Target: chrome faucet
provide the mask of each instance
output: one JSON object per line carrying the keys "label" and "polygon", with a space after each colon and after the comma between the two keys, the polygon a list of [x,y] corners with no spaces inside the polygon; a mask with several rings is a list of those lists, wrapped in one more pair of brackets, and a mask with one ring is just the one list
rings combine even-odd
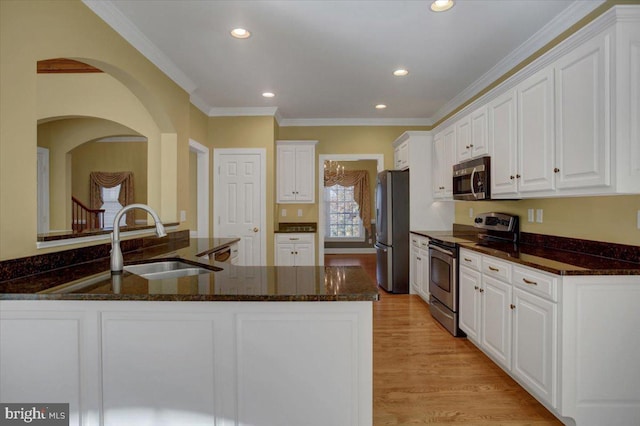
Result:
{"label": "chrome faucet", "polygon": [[151,215],[154,220],[156,228],[156,233],[158,237],[163,237],[167,235],[165,229],[156,212],[147,205],[143,204],[130,204],[121,209],[116,215],[114,219],[113,231],[111,234],[112,246],[110,262],[111,260],[111,273],[121,273],[123,270],[123,257],[120,245],[120,228],[119,223],[122,217],[127,211],[138,208],[146,211]]}

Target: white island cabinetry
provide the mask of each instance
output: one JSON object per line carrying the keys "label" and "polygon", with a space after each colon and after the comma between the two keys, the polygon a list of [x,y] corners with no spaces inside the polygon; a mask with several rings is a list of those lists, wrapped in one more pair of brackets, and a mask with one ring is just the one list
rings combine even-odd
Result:
{"label": "white island cabinetry", "polygon": [[70,404],[70,426],[117,426],[133,424],[174,425],[255,425],[276,426],[288,424],[368,426],[372,424],[372,302],[195,302],[2,300],[0,306],[2,344],[0,348],[0,394],[3,402],[66,402]]}

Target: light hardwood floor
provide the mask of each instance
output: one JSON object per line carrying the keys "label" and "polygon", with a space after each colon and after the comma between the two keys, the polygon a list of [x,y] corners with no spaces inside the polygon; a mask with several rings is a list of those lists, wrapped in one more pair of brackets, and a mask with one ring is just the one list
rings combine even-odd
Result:
{"label": "light hardwood floor", "polygon": [[[427,304],[417,295],[391,295],[380,289],[381,300],[375,303],[373,312],[374,346],[373,378],[374,386],[374,425],[460,424],[481,425],[562,425],[556,418],[470,342],[464,338],[454,338],[430,316]],[[375,280],[375,255],[326,255],[325,265],[361,265]]]}

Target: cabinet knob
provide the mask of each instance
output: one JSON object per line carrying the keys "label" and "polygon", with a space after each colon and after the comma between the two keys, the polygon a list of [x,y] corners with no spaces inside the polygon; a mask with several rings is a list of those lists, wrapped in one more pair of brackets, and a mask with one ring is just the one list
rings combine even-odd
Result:
{"label": "cabinet knob", "polygon": [[518,179],[522,176],[520,174],[516,174],[516,178]]}
{"label": "cabinet knob", "polygon": [[419,261],[423,260],[419,257],[415,258]]}
{"label": "cabinet knob", "polygon": [[478,286],[474,286],[474,287],[475,290],[479,290],[479,287]]}
{"label": "cabinet knob", "polygon": [[479,289],[480,293],[483,293],[484,291],[485,290],[481,288]]}
{"label": "cabinet knob", "polygon": [[561,170],[559,168],[554,168],[554,173],[557,173]]}
{"label": "cabinet knob", "polygon": [[470,143],[469,148],[473,148],[474,146],[475,145],[471,144]]}
{"label": "cabinet knob", "polygon": [[510,309],[514,310],[516,307],[514,304],[510,304]]}
{"label": "cabinet knob", "polygon": [[515,178],[515,176],[511,175],[510,178],[512,180],[516,179]]}
{"label": "cabinet knob", "polygon": [[466,145],[466,149],[469,149],[471,147],[468,145]]}

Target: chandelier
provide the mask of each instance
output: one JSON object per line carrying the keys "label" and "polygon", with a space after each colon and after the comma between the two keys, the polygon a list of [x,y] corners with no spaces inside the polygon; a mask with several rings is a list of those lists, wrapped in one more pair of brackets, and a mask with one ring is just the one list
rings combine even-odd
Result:
{"label": "chandelier", "polygon": [[324,162],[324,178],[325,182],[331,180],[333,181],[342,179],[344,176],[344,166],[339,164],[338,161],[328,160]]}

